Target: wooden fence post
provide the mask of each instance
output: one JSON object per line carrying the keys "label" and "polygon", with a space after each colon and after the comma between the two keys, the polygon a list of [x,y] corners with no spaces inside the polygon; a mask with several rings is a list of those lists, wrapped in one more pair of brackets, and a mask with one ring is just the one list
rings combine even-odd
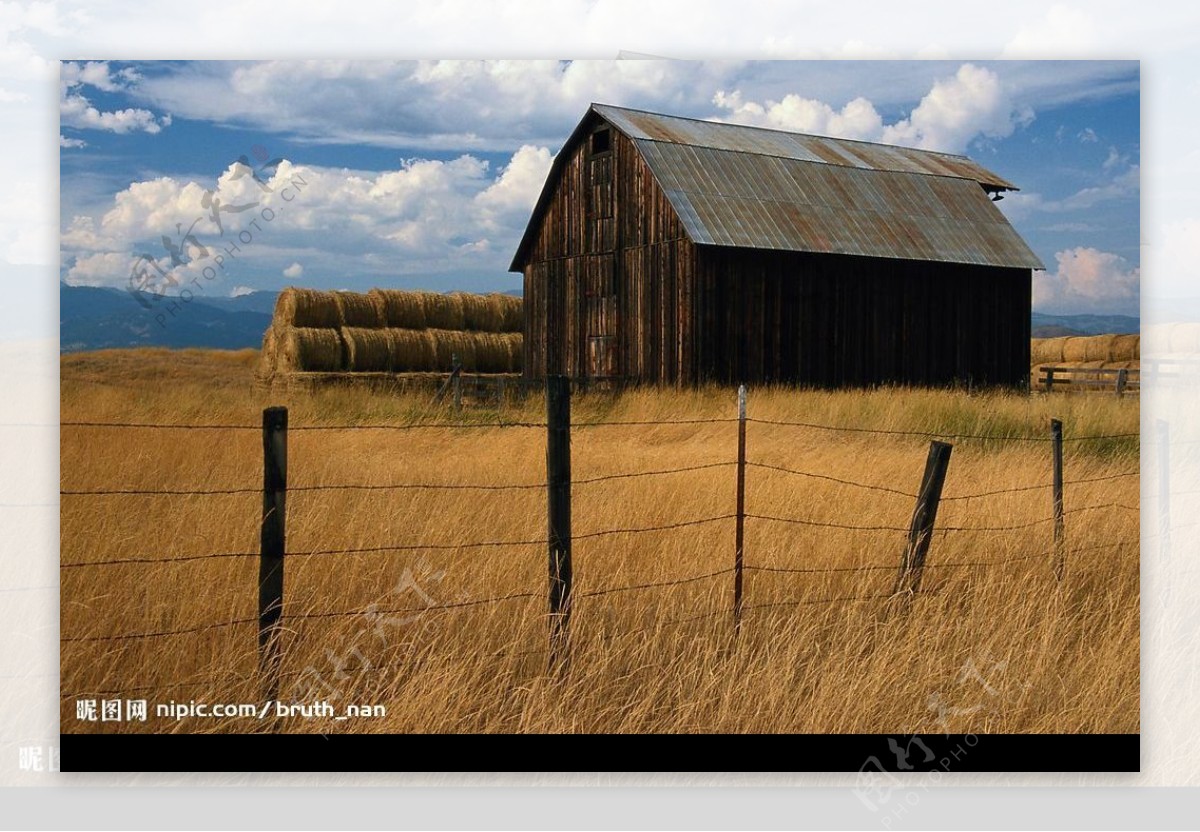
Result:
{"label": "wooden fence post", "polygon": [[1128,379],[1128,371],[1124,367],[1118,370],[1116,377],[1116,395],[1118,398],[1123,397],[1126,390]]}
{"label": "wooden fence post", "polygon": [[1054,571],[1056,579],[1061,581],[1064,575],[1066,554],[1065,547],[1064,503],[1063,486],[1063,435],[1062,422],[1057,419],[1051,419],[1052,458],[1053,472],[1052,488],[1055,560],[1054,561]]}
{"label": "wooden fence post", "polygon": [[932,440],[915,508],[910,525],[907,542],[893,594],[914,594],[919,590],[926,558],[929,549],[952,448],[951,444]]}
{"label": "wooden fence post", "polygon": [[263,497],[260,544],[259,595],[259,627],[258,640],[260,671],[264,679],[267,699],[276,699],[278,694],[280,657],[279,628],[282,613],[284,570],[287,470],[287,436],[288,412],[286,407],[270,407],[263,410]]}
{"label": "wooden fence post", "polygon": [[459,358],[456,353],[452,353],[452,369],[451,374],[453,390],[453,405],[455,414],[460,414],[462,407],[461,366]]}
{"label": "wooden fence post", "polygon": [[740,385],[738,391],[738,445],[736,483],[736,511],[734,577],[734,622],[735,634],[740,632],[743,604],[744,531],[745,496],[746,440],[747,391],[745,385]]}
{"label": "wooden fence post", "polygon": [[551,672],[569,663],[569,629],[571,610],[572,576],[571,545],[570,380],[565,376],[547,376],[547,459],[549,570],[549,664]]}

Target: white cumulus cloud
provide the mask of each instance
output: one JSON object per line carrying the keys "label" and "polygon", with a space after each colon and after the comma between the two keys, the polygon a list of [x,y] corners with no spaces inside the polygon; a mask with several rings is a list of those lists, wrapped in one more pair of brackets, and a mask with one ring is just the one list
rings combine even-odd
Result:
{"label": "white cumulus cloud", "polygon": [[[234,163],[208,182],[162,177],[135,182],[116,194],[102,215],[74,216],[61,230],[61,249],[69,283],[127,283],[134,255],[144,253],[163,258],[175,246],[191,272],[201,271],[225,251],[218,278],[245,282],[252,275],[276,275],[293,282],[310,273],[366,277],[463,273],[504,274],[553,160],[547,147],[522,146],[498,172],[485,160],[466,153],[450,160],[408,159],[395,169],[375,172],[297,164],[285,159],[260,184],[241,163]],[[194,256],[203,249],[211,259]]]}
{"label": "white cumulus cloud", "polygon": [[884,142],[942,151],[961,152],[977,137],[998,139],[1011,135],[1017,127],[1029,124],[1035,116],[1030,108],[1015,106],[995,71],[964,63],[951,78],[939,79],[907,118],[885,128],[882,137]]}
{"label": "white cumulus cloud", "polygon": [[1017,127],[1028,124],[1034,117],[1032,109],[1015,105],[1010,94],[994,70],[965,63],[951,76],[938,79],[907,117],[887,125],[873,103],[865,97],[854,98],[839,109],[819,100],[789,94],[778,100],[747,101],[739,91],[718,91],[712,102],[733,122],[853,139],[876,141],[938,151],[960,153],[965,151],[972,141],[981,138],[999,139],[1011,135]]}
{"label": "white cumulus cloud", "polygon": [[1138,314],[1140,293],[1140,268],[1132,266],[1119,255],[1089,247],[1078,247],[1057,252],[1055,256],[1057,266],[1055,272],[1035,272],[1033,306],[1043,312],[1067,314],[1078,313],[1111,313]]}
{"label": "white cumulus cloud", "polygon": [[883,132],[882,118],[870,101],[862,97],[855,98],[838,110],[821,101],[790,94],[777,101],[769,100],[763,103],[744,100],[740,90],[729,93],[719,90],[712,100],[715,105],[729,112],[728,120],[737,123],[843,138],[878,141]]}
{"label": "white cumulus cloud", "polygon": [[84,129],[94,129],[121,134],[133,132],[156,134],[171,123],[171,115],[157,116],[149,110],[141,108],[127,108],[109,111],[103,111],[94,106],[84,94],[83,89],[89,86],[105,92],[125,91],[140,78],[134,70],[127,68],[113,72],[108,62],[63,62],[60,73],[60,121],[62,125]]}

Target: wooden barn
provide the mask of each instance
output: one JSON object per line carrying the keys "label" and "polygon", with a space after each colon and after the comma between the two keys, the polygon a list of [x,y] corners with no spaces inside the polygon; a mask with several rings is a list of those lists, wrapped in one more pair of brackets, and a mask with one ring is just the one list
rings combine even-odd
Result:
{"label": "wooden barn", "polygon": [[992,202],[1016,186],[963,156],[697,120],[593,104],[557,155],[510,268],[524,274],[524,373],[535,378],[550,374],[671,384],[714,382],[781,382],[820,386],[956,383],[1024,385],[1029,375],[1031,271],[1043,266]]}

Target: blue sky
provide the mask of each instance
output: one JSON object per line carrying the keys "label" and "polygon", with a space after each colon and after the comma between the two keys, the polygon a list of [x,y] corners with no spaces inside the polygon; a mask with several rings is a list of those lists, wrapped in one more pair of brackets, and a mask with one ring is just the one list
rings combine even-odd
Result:
{"label": "blue sky", "polygon": [[[357,289],[380,286],[486,291],[519,288],[520,278],[505,271],[554,154],[591,101],[966,154],[1022,187],[998,204],[1048,267],[1035,275],[1035,309],[1058,313],[1139,313],[1140,83],[1137,62],[837,61],[689,62],[637,61],[205,62],[65,62],[61,82],[61,277],[71,284],[128,286],[134,257],[144,252],[195,292],[225,295],[292,284]],[[174,263],[161,241],[164,235],[180,246]],[[211,268],[219,249],[226,252],[218,269]],[[199,248],[183,244],[188,228]]]}

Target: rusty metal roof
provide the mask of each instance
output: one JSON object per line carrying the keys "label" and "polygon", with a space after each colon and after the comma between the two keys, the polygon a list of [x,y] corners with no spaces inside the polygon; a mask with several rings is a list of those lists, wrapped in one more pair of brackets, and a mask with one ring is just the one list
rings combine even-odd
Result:
{"label": "rusty metal roof", "polygon": [[[563,149],[580,140],[593,112],[630,137],[696,244],[1039,269],[1044,266],[991,201],[986,190],[1016,190],[1015,186],[963,156],[676,117],[594,104]],[[568,154],[560,152],[511,267],[520,271],[534,228],[557,179],[558,163]]]}
{"label": "rusty metal roof", "polygon": [[630,138],[776,157],[859,169],[892,171],[964,178],[998,189],[1017,190],[1016,186],[964,156],[883,144],[796,133],[772,129],[678,117],[593,103],[591,110],[605,119]]}
{"label": "rusty metal roof", "polygon": [[690,238],[698,244],[1041,269],[1042,264],[1003,216],[977,181],[970,179],[848,167],[644,139],[633,140],[682,221]]}

